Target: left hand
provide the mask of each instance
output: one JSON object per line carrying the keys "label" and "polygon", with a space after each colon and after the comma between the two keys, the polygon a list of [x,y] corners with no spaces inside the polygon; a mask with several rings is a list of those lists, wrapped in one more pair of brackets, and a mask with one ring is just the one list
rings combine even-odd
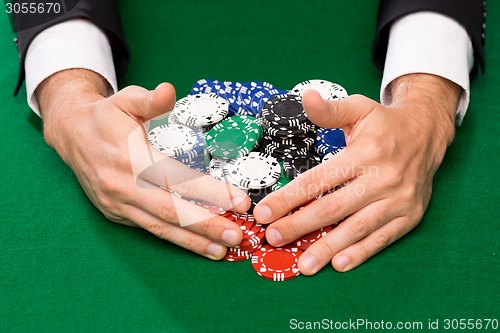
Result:
{"label": "left hand", "polygon": [[[269,195],[258,204],[254,211],[255,218],[262,223],[271,223],[265,235],[272,246],[281,246],[291,242],[308,233],[346,218],[344,222],[310,246],[299,259],[299,270],[306,275],[315,274],[330,261],[337,271],[347,271],[359,265],[413,229],[420,221],[428,205],[431,196],[433,176],[443,159],[447,146],[453,141],[455,113],[461,88],[444,78],[426,74],[413,74],[401,77],[392,83],[392,100],[390,105],[384,106],[361,95],[354,95],[339,101],[323,101],[317,92],[307,91],[303,97],[303,104],[309,119],[319,126],[329,128],[341,127],[345,131],[347,147],[330,160],[312,169],[298,177],[285,187]],[[330,194],[323,196],[306,207],[287,217],[287,213],[340,184],[346,182],[346,186]]]}

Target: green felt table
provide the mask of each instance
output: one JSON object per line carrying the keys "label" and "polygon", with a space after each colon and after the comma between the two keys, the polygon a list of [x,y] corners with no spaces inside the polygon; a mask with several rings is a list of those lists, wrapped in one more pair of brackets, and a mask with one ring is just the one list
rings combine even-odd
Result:
{"label": "green felt table", "polygon": [[[421,224],[411,233],[361,266],[348,273],[337,273],[329,265],[313,277],[300,276],[294,280],[278,283],[265,280],[255,274],[249,261],[234,263],[207,260],[140,230],[110,223],[88,200],[71,171],[43,140],[41,120],[28,109],[24,90],[16,99],[12,95],[18,71],[18,58],[6,14],[0,16],[0,57],[3,63],[0,77],[1,123],[0,130],[1,171],[0,202],[0,331],[11,332],[168,332],[279,332],[291,330],[290,321],[318,321],[325,319],[341,322],[360,319],[376,322],[422,322],[425,332],[429,320],[440,320],[440,331],[444,330],[444,319],[500,319],[498,246],[499,242],[499,125],[500,47],[500,2],[489,1],[486,39],[487,73],[473,82],[471,103],[466,117],[435,178],[433,198]],[[186,96],[195,80],[206,78],[234,81],[265,80],[285,90],[306,79],[323,78],[342,84],[351,93],[360,93],[377,100],[381,75],[372,65],[370,56],[376,18],[377,0],[305,1],[159,1],[119,1],[121,13],[133,57],[122,87],[134,83],[151,89],[163,80],[176,85],[178,97]]]}

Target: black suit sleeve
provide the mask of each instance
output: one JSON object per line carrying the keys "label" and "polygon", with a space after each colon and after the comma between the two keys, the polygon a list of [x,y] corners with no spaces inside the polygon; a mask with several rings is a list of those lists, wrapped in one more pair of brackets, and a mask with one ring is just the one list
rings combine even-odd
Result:
{"label": "black suit sleeve", "polygon": [[404,15],[420,11],[433,11],[445,15],[454,19],[462,25],[466,30],[471,39],[474,50],[474,67],[471,72],[471,77],[475,77],[477,73],[479,63],[484,73],[485,66],[484,49],[484,43],[485,11],[486,1],[482,0],[380,0],[376,35],[373,47],[373,60],[376,66],[382,70],[385,62],[389,36],[390,27],[393,22]]}
{"label": "black suit sleeve", "polygon": [[[126,41],[123,32],[119,14],[114,0],[63,0],[57,2],[61,3],[62,10],[60,15],[20,14],[16,15],[12,19],[13,26],[17,33],[17,41],[20,58],[20,70],[18,82],[14,93],[17,94],[25,77],[25,72],[24,63],[27,51],[32,41],[39,33],[53,25],[75,18],[81,18],[90,20],[99,27],[106,33],[111,45],[114,63],[118,79],[122,78],[130,61],[130,55]],[[45,1],[37,1],[41,3],[45,3]]]}

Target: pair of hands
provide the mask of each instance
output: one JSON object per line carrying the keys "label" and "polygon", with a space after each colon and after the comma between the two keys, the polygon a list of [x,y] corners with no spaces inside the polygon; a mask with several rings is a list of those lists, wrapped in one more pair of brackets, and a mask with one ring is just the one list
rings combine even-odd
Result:
{"label": "pair of hands", "polygon": [[[305,173],[283,188],[269,195],[254,210],[255,219],[262,223],[271,223],[266,232],[267,241],[274,246],[284,245],[304,235],[348,216],[344,222],[310,247],[299,259],[299,268],[304,275],[313,275],[330,261],[337,271],[347,271],[357,266],[414,228],[420,220],[430,199],[433,177],[454,134],[454,116],[461,88],[446,80],[432,75],[417,74],[402,77],[393,82],[391,106],[383,106],[363,96],[355,95],[340,101],[323,101],[316,92],[307,92],[302,100],[309,119],[321,127],[342,127],[346,135],[347,147],[332,159]],[[157,236],[211,259],[222,259],[228,246],[240,244],[242,234],[238,226],[222,217],[213,214],[164,190],[160,186],[186,197],[197,198],[237,212],[245,212],[250,206],[250,199],[240,190],[192,170],[152,149],[147,140],[143,123],[172,109],[175,102],[175,89],[169,84],[161,84],[153,92],[133,85],[110,96],[108,83],[97,74],[80,68],[57,73],[45,80],[36,91],[44,121],[44,135],[48,144],[53,147],[74,172],[90,200],[112,221],[145,229]],[[349,184],[290,215],[286,213],[345,181]]]}

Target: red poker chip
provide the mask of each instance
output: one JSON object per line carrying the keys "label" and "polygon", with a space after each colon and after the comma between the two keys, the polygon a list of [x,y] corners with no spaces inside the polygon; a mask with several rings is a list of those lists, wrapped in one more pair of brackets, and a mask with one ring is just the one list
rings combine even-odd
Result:
{"label": "red poker chip", "polygon": [[274,281],[284,281],[292,279],[296,277],[300,274],[298,267],[298,259],[302,253],[301,249],[293,245],[288,245],[276,248],[268,244],[266,244],[253,254],[252,259],[252,267],[258,275],[266,279]]}
{"label": "red poker chip", "polygon": [[223,259],[223,260],[231,262],[238,262],[250,259],[252,257],[251,255],[247,256],[238,256],[226,255]]}
{"label": "red poker chip", "polygon": [[239,245],[235,247],[235,249],[239,249],[242,251],[252,252],[252,253],[256,251],[262,247],[263,245],[263,243],[258,243],[260,244],[252,245],[248,245],[246,244],[242,246]]}
{"label": "red poker chip", "polygon": [[243,236],[244,238],[246,233],[247,235],[251,229],[252,230],[254,227],[256,222],[255,221],[253,217],[253,215],[243,214],[242,214],[239,221],[237,221],[242,231],[244,236]]}
{"label": "red poker chip", "polygon": [[253,229],[244,235],[244,236],[241,243],[240,243],[238,247],[241,248],[256,248],[264,243],[266,227],[261,226],[257,228],[259,229]]}
{"label": "red poker chip", "polygon": [[255,236],[252,236],[252,237],[236,246],[235,248],[239,248],[239,249],[248,251],[255,250],[259,248],[263,245],[263,240]]}
{"label": "red poker chip", "polygon": [[237,261],[241,261],[246,260],[251,258],[253,253],[255,252],[255,250],[251,251],[242,250],[238,248],[228,248],[227,252],[223,260],[235,262]]}
{"label": "red poker chip", "polygon": [[294,243],[304,251],[308,249],[310,245],[324,236],[329,232],[332,230],[332,226],[327,226],[312,232],[303,236],[299,239]]}
{"label": "red poker chip", "polygon": [[228,247],[227,251],[227,255],[228,254],[232,256],[243,256],[247,255],[252,254],[258,250],[259,249],[255,249],[245,250],[238,247]]}

